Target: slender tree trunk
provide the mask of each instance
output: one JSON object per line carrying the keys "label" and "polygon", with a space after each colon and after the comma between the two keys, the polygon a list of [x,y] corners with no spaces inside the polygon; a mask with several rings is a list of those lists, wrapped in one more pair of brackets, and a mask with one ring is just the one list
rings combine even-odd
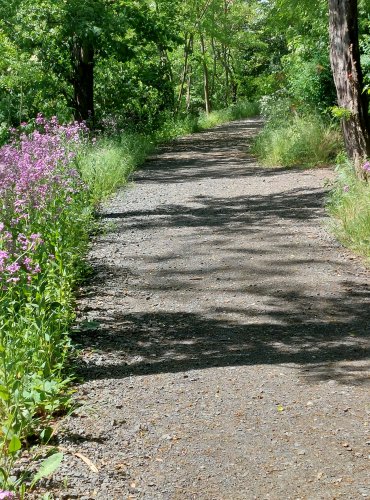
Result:
{"label": "slender tree trunk", "polygon": [[370,126],[368,114],[368,98],[367,93],[363,91],[363,77],[360,62],[360,56],[358,34],[358,13],[357,0],[329,0],[329,15],[330,49],[331,64],[337,92],[338,105],[348,111],[350,115],[342,119],[342,125],[347,152],[349,156],[353,161],[358,174],[363,175],[362,163],[370,156]]}
{"label": "slender tree trunk", "polygon": [[184,52],[184,57],[183,70],[180,84],[180,88],[178,96],[177,104],[176,109],[176,113],[178,113],[181,108],[181,103],[184,91],[185,84],[188,71],[188,64],[190,49],[192,41],[192,36],[194,35],[190,35],[188,40],[187,35],[186,35],[185,39]]}
{"label": "slender tree trunk", "polygon": [[229,70],[227,53],[227,49],[226,45],[223,45],[222,49],[224,62],[225,76],[225,100],[226,108],[229,104]]}
{"label": "slender tree trunk", "polygon": [[214,97],[217,74],[217,51],[214,38],[212,36],[211,41],[211,42],[213,57],[213,67],[211,84],[210,91],[210,95]]}
{"label": "slender tree trunk", "polygon": [[[192,68],[191,61],[188,66],[187,86],[186,97],[186,108],[187,114],[190,110],[191,104],[191,95],[192,75]],[[189,53],[191,54],[193,51],[193,34],[190,38],[189,43]]]}
{"label": "slender tree trunk", "polygon": [[203,66],[204,89],[204,93],[205,107],[206,114],[209,114],[211,110],[210,100],[209,89],[209,76],[206,58],[206,54],[204,37],[201,33],[200,37]]}
{"label": "slender tree trunk", "polygon": [[73,78],[74,94],[74,111],[75,119],[79,121],[86,121],[92,125],[94,121],[94,49],[91,43],[87,41],[80,43],[80,41],[76,40],[73,46],[73,52],[74,74]]}

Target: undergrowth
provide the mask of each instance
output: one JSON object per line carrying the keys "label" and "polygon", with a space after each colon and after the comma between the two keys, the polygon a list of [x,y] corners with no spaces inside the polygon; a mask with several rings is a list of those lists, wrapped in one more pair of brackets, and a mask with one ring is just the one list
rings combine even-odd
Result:
{"label": "undergrowth", "polygon": [[308,167],[332,164],[338,154],[343,148],[342,136],[337,124],[332,122],[326,117],[310,110],[302,108],[297,109],[289,98],[278,95],[264,97],[261,102],[261,112],[266,121],[265,127],[254,142],[253,151],[265,166],[277,166],[292,167],[297,166]]}
{"label": "undergrowth", "polygon": [[339,156],[337,163],[337,179],[328,202],[328,209],[333,218],[333,229],[338,239],[345,245],[360,255],[364,256],[368,264],[370,263],[370,184],[357,176],[351,164],[344,156]]}

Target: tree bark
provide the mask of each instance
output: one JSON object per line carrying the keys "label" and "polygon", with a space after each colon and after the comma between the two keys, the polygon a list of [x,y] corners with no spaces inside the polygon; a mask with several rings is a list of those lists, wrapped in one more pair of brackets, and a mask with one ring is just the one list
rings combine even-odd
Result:
{"label": "tree bark", "polygon": [[75,40],[73,47],[73,59],[74,73],[73,77],[74,97],[74,111],[75,119],[79,121],[85,121],[89,124],[92,125],[94,121],[94,49],[92,44],[87,41],[81,43],[79,40]]}
{"label": "tree bark", "polygon": [[188,64],[189,56],[191,48],[192,40],[193,35],[191,33],[188,40],[187,36],[185,36],[184,53],[184,57],[183,70],[180,84],[180,88],[178,96],[176,110],[176,114],[180,111],[181,107],[181,102],[183,97],[184,89],[188,71]]}
{"label": "tree bark", "polygon": [[[191,60],[188,66],[187,86],[186,95],[186,110],[188,114],[190,112],[191,104],[191,95],[192,75],[192,67]],[[189,53],[192,54],[193,52],[193,34],[190,38],[189,43]]]}
{"label": "tree bark", "polygon": [[209,114],[211,110],[210,100],[209,89],[209,76],[206,58],[206,54],[204,36],[200,34],[201,49],[203,66],[204,88],[204,92],[205,108],[206,114]]}
{"label": "tree bark", "polygon": [[367,94],[363,88],[363,77],[360,62],[360,56],[358,30],[358,11],[357,0],[329,0],[330,59],[337,93],[338,105],[349,113],[342,120],[342,125],[347,153],[353,161],[358,174],[363,175],[364,171],[361,166],[370,155],[370,126],[368,112],[369,103]]}

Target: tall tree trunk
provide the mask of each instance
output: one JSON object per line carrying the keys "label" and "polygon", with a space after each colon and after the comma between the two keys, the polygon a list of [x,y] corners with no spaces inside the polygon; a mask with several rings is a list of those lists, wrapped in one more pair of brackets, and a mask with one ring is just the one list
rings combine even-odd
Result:
{"label": "tall tree trunk", "polygon": [[204,88],[204,92],[205,108],[206,114],[209,114],[211,110],[210,100],[209,89],[209,77],[207,63],[206,58],[206,54],[204,37],[201,33],[200,37],[203,68]]}
{"label": "tall tree trunk", "polygon": [[353,161],[358,175],[363,174],[362,164],[366,158],[370,156],[370,126],[368,114],[368,98],[367,93],[363,91],[363,77],[360,62],[360,56],[358,34],[358,11],[357,0],[329,0],[330,59],[337,92],[338,105],[348,111],[350,115],[342,119],[342,125],[347,152],[349,156]]}
{"label": "tall tree trunk", "polygon": [[215,43],[214,37],[211,37],[211,42],[213,58],[213,67],[211,84],[210,89],[210,95],[214,97],[215,92],[215,88],[217,76],[217,51]]}
{"label": "tall tree trunk", "polygon": [[93,124],[94,120],[94,46],[88,41],[81,42],[76,40],[73,46],[73,59],[74,73],[73,77],[74,95],[74,111],[75,119],[79,121],[85,121],[91,125]]}
{"label": "tall tree trunk", "polygon": [[181,103],[184,91],[185,83],[188,71],[188,63],[190,51],[190,49],[192,45],[192,40],[193,36],[191,33],[188,40],[187,36],[187,34],[185,38],[184,51],[184,57],[183,70],[180,84],[180,88],[178,96],[177,104],[176,109],[176,113],[178,113],[181,108]]}
{"label": "tall tree trunk", "polygon": [[[191,95],[192,75],[192,66],[191,61],[188,66],[187,86],[186,97],[186,110],[188,114],[190,112],[191,104]],[[190,38],[189,43],[189,53],[191,54],[193,51],[193,39],[194,41],[193,34]]]}
{"label": "tall tree trunk", "polygon": [[223,56],[223,63],[225,71],[225,102],[226,108],[229,104],[229,69],[228,62],[227,49],[226,45],[223,44],[222,48]]}
{"label": "tall tree trunk", "polygon": [[[229,74],[228,55],[227,48],[225,44],[222,44],[222,51],[224,63],[225,75],[225,100],[226,108],[229,104]],[[227,0],[224,0],[224,10],[225,26],[228,25],[227,24],[228,10],[228,5]]]}

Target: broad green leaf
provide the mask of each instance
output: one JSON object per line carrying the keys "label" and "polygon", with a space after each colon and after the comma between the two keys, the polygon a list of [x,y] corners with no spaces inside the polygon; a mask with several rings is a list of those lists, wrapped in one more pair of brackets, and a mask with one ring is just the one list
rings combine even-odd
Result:
{"label": "broad green leaf", "polygon": [[9,399],[9,392],[6,387],[1,385],[0,388],[0,399],[2,399],[4,401],[8,401]]}
{"label": "broad green leaf", "polygon": [[21,450],[21,442],[18,436],[14,434],[9,443],[8,450],[10,454],[17,452],[20,448]]}
{"label": "broad green leaf", "polygon": [[63,453],[59,452],[52,455],[47,458],[42,462],[38,471],[34,477],[32,481],[31,486],[32,488],[41,478],[49,476],[57,470],[64,457]]}

